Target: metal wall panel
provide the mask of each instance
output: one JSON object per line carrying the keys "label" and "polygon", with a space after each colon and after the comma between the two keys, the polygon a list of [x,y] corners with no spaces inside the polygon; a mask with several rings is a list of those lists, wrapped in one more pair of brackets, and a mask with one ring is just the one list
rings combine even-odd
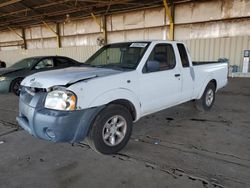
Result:
{"label": "metal wall panel", "polygon": [[0,51],[0,59],[6,62],[7,64],[7,66],[9,66],[21,59],[28,57],[36,56],[51,55],[60,55],[70,57],[79,61],[83,62],[89,57],[96,51],[101,47],[97,46],[81,46],[79,47],[68,47],[60,48],[44,49],[40,49],[22,50],[18,50]]}
{"label": "metal wall panel", "polygon": [[[6,42],[15,41],[19,41],[21,38],[13,32],[9,31],[7,33],[7,31],[5,32],[0,32],[0,42]],[[21,30],[16,30],[16,31],[20,36],[21,34]]]}
{"label": "metal wall panel", "polygon": [[194,61],[207,61],[216,60],[219,58],[228,58],[230,62],[230,65],[235,65],[239,66],[241,71],[241,69],[243,60],[243,54],[244,50],[250,50],[250,36],[239,36],[235,37],[218,38],[202,39],[186,40],[182,41],[185,42],[189,50]]}
{"label": "metal wall panel", "polygon": [[[218,38],[202,39],[184,40],[189,50],[194,61],[209,61],[216,60],[219,58],[228,58],[230,62],[230,65],[238,65],[241,69],[243,58],[243,50],[250,50],[250,36],[239,36],[237,37]],[[65,47],[58,49],[59,48],[43,49],[24,50],[6,51],[0,51],[0,59],[6,61],[8,65],[12,64],[18,60],[26,57],[44,55],[63,55],[68,56],[80,61],[84,61],[98,49],[101,47],[94,45],[92,46]],[[133,32],[133,33],[126,34],[126,37],[130,36],[131,38],[135,38],[139,36],[144,36],[144,34],[140,33]],[[119,33],[121,32],[117,33],[117,38],[123,34]],[[156,35],[161,33],[156,32]]]}
{"label": "metal wall panel", "polygon": [[108,43],[113,43],[119,41],[125,41],[125,36],[124,31],[118,31],[120,32],[116,32],[108,33]]}
{"label": "metal wall panel", "polygon": [[168,31],[166,27],[152,27],[154,28],[149,28],[132,30],[128,30],[112,32],[108,32],[108,43],[120,42],[125,41],[129,41],[148,40],[166,40],[167,33]]}
{"label": "metal wall panel", "polygon": [[226,18],[239,17],[243,17],[250,16],[250,1],[248,0],[220,0],[214,1],[216,0],[212,0],[208,1],[198,1],[176,5],[175,14],[175,23],[179,24],[180,23],[185,23],[200,22],[210,20],[217,20]]}
{"label": "metal wall panel", "polygon": [[150,27],[161,26],[165,24],[165,9],[161,8],[155,8],[157,9],[153,9],[145,10],[145,19],[144,17],[145,23],[145,27]]}
{"label": "metal wall panel", "polygon": [[113,32],[117,31],[128,30],[133,29],[131,30],[137,29],[141,29],[149,27],[156,27],[160,26],[160,27],[165,25],[167,20],[167,24],[169,24],[168,18],[166,18],[165,13],[165,9],[162,7],[158,8],[155,8],[137,11],[127,12],[129,13],[115,14],[107,17],[107,31],[113,31]]}
{"label": "metal wall panel", "polygon": [[124,16],[124,29],[128,29],[143,28],[144,26],[144,11],[136,11],[138,12],[125,13]]}
{"label": "metal wall panel", "polygon": [[182,25],[176,25],[175,28],[175,39],[178,40],[184,40],[200,38],[209,38],[226,37],[243,36],[250,35],[250,31],[249,27],[250,23],[250,19],[245,19],[241,18],[243,19],[237,21],[233,20],[223,21],[194,24]]}

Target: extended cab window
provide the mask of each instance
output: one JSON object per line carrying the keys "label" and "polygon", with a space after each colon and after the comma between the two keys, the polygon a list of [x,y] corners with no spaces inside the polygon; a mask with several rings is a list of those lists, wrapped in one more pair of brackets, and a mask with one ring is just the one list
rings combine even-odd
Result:
{"label": "extended cab window", "polygon": [[182,64],[183,67],[189,67],[189,61],[187,53],[184,45],[180,43],[177,44],[177,45],[179,52]]}
{"label": "extended cab window", "polygon": [[149,64],[147,63],[153,62],[157,63],[159,66],[158,70],[155,71],[160,71],[172,69],[175,67],[176,63],[175,55],[174,50],[171,44],[157,44],[154,48],[151,53],[143,70],[143,72],[153,72],[149,70],[147,66]]}

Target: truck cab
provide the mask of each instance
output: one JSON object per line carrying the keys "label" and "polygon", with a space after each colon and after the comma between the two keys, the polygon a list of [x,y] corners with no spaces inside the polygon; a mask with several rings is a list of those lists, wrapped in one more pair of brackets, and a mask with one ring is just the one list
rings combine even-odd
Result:
{"label": "truck cab", "polygon": [[140,95],[142,99],[140,100],[144,101],[143,108],[143,114],[148,114],[177,104],[187,100],[191,100],[193,98],[194,82],[193,71],[192,64],[187,54],[186,49],[183,43],[163,42],[159,42],[152,46],[151,47],[150,52],[145,60],[145,63],[140,65],[142,66],[138,68],[141,69],[139,79],[141,91]]}

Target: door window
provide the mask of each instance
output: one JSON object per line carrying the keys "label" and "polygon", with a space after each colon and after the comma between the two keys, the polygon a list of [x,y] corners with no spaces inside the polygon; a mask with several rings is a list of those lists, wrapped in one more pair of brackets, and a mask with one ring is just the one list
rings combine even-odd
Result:
{"label": "door window", "polygon": [[151,72],[147,70],[147,64],[149,61],[156,62],[159,66],[158,72],[159,71],[160,71],[172,69],[175,67],[176,63],[175,55],[174,50],[171,44],[157,44],[154,48],[150,55],[144,68],[143,72]]}

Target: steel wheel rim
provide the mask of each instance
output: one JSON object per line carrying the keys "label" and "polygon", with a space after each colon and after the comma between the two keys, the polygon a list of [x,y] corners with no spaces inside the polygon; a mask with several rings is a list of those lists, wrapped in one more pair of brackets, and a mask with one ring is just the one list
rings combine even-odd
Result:
{"label": "steel wheel rim", "polygon": [[214,93],[212,89],[210,89],[207,91],[206,98],[206,104],[207,106],[211,106],[212,102],[213,104],[214,97]]}
{"label": "steel wheel rim", "polygon": [[108,119],[108,120],[105,124],[103,128],[102,134],[103,142],[109,146],[113,146],[112,147],[117,145],[122,142],[125,137],[127,130],[127,123],[124,117],[123,117],[119,115],[115,115]]}

